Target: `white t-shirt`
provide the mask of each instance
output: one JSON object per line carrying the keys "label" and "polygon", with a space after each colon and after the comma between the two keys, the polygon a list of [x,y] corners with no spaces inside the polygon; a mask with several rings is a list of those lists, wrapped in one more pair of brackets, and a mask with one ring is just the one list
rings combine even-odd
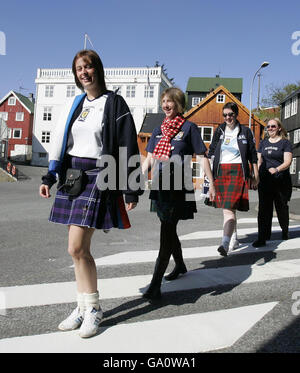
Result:
{"label": "white t-shirt", "polygon": [[82,111],[73,124],[68,138],[67,153],[73,156],[96,159],[100,158],[102,147],[101,134],[103,122],[103,115],[105,103],[106,103],[107,95],[102,95],[102,96],[91,101],[86,97],[83,104]]}
{"label": "white t-shirt", "polygon": [[223,164],[228,163],[232,163],[236,164],[238,163],[242,163],[242,162],[238,145],[237,138],[239,127],[237,126],[232,130],[231,130],[227,128],[225,129],[224,140],[221,147],[221,156],[220,163]]}

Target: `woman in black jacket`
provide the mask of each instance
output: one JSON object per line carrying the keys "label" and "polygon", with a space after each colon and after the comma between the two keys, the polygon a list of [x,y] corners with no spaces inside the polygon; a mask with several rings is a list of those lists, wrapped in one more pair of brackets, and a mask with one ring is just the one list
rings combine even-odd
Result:
{"label": "woman in black jacket", "polygon": [[[229,102],[223,106],[223,114],[225,122],[218,127],[214,134],[212,142],[209,149],[208,158],[213,157],[213,174],[216,192],[216,197],[213,205],[218,208],[222,208],[224,218],[222,243],[218,248],[218,252],[223,256],[227,256],[229,249],[229,245],[237,248],[238,244],[236,234],[236,210],[245,211],[249,211],[248,185],[251,176],[250,172],[249,163],[253,166],[254,177],[253,188],[257,185],[258,179],[257,156],[253,135],[250,129],[240,124],[237,119],[238,113],[238,107],[234,102]],[[234,242],[230,243],[232,238]]]}

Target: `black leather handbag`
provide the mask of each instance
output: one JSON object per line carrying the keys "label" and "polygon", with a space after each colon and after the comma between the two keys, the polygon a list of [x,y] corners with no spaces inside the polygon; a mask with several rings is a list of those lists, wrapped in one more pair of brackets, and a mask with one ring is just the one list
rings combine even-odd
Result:
{"label": "black leather handbag", "polygon": [[66,172],[66,176],[65,181],[63,185],[59,186],[58,190],[62,190],[69,195],[74,197],[79,195],[82,191],[84,187],[85,176],[84,171],[80,169],[76,169],[68,168]]}

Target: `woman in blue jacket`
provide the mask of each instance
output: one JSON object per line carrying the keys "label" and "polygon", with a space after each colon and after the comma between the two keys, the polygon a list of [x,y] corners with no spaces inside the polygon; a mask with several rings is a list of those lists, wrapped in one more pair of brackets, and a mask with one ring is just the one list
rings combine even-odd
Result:
{"label": "woman in blue jacket", "polygon": [[194,197],[194,190],[192,181],[191,162],[193,154],[199,155],[199,160],[203,163],[204,171],[210,181],[210,188],[209,193],[212,201],[214,197],[214,185],[209,162],[207,158],[202,156],[206,153],[206,148],[202,140],[198,127],[193,123],[185,120],[182,114],[185,106],[185,95],[179,88],[168,88],[161,94],[161,106],[166,116],[162,124],[154,130],[147,146],[147,157],[142,166],[143,172],[147,172],[149,168],[153,169],[150,195],[152,211],[156,211],[160,222],[160,248],[151,282],[143,297],[151,301],[161,299],[161,282],[168,265],[171,254],[175,262],[175,269],[164,278],[169,281],[174,280],[187,271],[183,258],[181,246],[177,233],[177,225],[180,220],[193,219],[196,208],[196,203]]}
{"label": "woman in blue jacket", "polygon": [[[100,305],[97,287],[97,272],[95,262],[90,252],[91,240],[95,229],[102,229],[106,231],[113,227],[124,229],[131,227],[126,211],[132,210],[137,204],[140,190],[132,190],[117,178],[119,174],[124,175],[127,182],[129,175],[138,167],[128,167],[128,159],[132,156],[139,156],[135,126],[129,108],[122,97],[106,89],[102,62],[97,53],[91,50],[84,50],[77,53],[73,60],[72,68],[76,84],[85,93],[76,97],[66,104],[59,121],[56,125],[55,132],[52,141],[53,145],[49,154],[49,165],[48,174],[44,176],[40,190],[40,195],[45,198],[50,198],[50,188],[56,181],[56,175],[59,175],[59,186],[51,212],[49,220],[53,222],[68,225],[68,252],[72,257],[74,264],[77,287],[77,299],[78,305],[68,318],[59,324],[59,329],[64,331],[80,328],[80,337],[89,337],[96,334],[103,315]],[[65,186],[66,172],[70,168],[84,171],[83,188],[77,196],[69,195],[68,190]],[[119,147],[126,148],[125,168],[119,164]],[[102,159],[113,162],[109,167]],[[125,208],[122,194],[124,194],[127,208]],[[108,180],[102,175],[108,173]]]}
{"label": "woman in blue jacket", "polygon": [[[232,102],[228,102],[223,107],[223,111],[224,123],[217,128],[214,134],[212,142],[209,149],[208,158],[213,157],[213,175],[215,183],[216,195],[214,206],[223,209],[223,236],[221,244],[218,248],[218,252],[223,256],[227,256],[231,239],[236,229],[236,210],[245,211],[249,211],[248,185],[251,176],[250,172],[249,163],[252,164],[254,175],[253,187],[256,187],[258,180],[257,155],[253,135],[251,131],[248,127],[241,125],[237,119],[238,113],[238,106]],[[237,246],[238,242],[233,242],[232,246]],[[233,238],[237,241],[237,237]]]}

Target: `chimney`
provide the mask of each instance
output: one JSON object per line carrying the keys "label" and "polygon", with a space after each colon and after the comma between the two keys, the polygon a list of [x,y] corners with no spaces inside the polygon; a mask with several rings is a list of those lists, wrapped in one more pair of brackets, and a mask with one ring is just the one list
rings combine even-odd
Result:
{"label": "chimney", "polygon": [[34,103],[35,100],[34,99],[33,93],[29,93],[28,97],[30,101]]}

